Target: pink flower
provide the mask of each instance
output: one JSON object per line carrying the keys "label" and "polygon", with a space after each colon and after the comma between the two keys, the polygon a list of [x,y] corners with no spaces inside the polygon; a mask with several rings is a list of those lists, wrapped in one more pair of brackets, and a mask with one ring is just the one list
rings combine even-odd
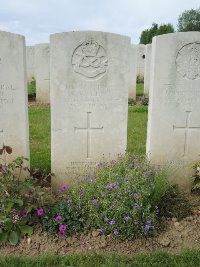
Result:
{"label": "pink flower", "polygon": [[67,226],[64,224],[59,226],[59,231],[62,232],[66,231]]}
{"label": "pink flower", "polygon": [[65,232],[63,231],[59,231],[58,234],[59,237],[62,238],[65,236]]}
{"label": "pink flower", "polygon": [[62,220],[62,216],[59,215],[55,217],[55,220],[58,221]]}
{"label": "pink flower", "polygon": [[28,217],[27,216],[27,214],[26,210],[22,210],[21,212],[21,216],[24,218]]}
{"label": "pink flower", "polygon": [[44,212],[45,211],[41,208],[37,209],[37,215],[39,216],[43,216]]}
{"label": "pink flower", "polygon": [[61,184],[61,190],[67,190],[68,189],[68,185],[67,184],[63,184],[62,186]]}

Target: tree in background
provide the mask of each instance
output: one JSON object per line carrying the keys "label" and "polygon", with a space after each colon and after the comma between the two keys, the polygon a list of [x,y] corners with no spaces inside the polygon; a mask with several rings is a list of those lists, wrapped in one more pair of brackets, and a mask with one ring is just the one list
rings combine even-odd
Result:
{"label": "tree in background", "polygon": [[193,9],[184,11],[179,17],[178,20],[178,26],[177,24],[178,30],[179,32],[192,31],[200,31],[200,8],[199,8],[196,10]]}
{"label": "tree in background", "polygon": [[169,33],[173,33],[174,32],[174,28],[172,24],[161,24],[159,27],[157,23],[153,23],[151,27],[151,28],[143,30],[140,37],[140,44],[148,44],[152,42],[152,38],[155,36]]}

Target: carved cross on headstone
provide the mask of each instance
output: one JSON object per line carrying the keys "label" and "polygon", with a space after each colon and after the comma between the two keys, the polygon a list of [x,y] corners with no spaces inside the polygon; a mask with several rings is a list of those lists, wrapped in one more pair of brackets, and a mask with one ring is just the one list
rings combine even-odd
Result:
{"label": "carved cross on headstone", "polygon": [[190,130],[200,130],[200,126],[189,126],[190,118],[190,116],[192,112],[190,111],[186,111],[186,122],[184,126],[174,126],[173,124],[173,130],[183,130],[185,135],[184,142],[184,149],[183,158],[186,154],[188,149],[188,134]]}
{"label": "carved cross on headstone", "polygon": [[87,133],[87,158],[90,158],[91,156],[91,132],[94,131],[103,130],[103,127],[97,128],[95,128],[91,127],[91,112],[87,112],[87,127],[85,128],[74,127],[76,133],[77,132],[82,131],[86,131]]}

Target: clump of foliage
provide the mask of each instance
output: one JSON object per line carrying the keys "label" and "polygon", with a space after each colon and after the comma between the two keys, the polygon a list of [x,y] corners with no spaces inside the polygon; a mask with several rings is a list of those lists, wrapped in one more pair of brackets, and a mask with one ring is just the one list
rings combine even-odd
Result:
{"label": "clump of foliage", "polygon": [[169,218],[175,217],[176,218],[179,220],[184,218],[192,214],[192,209],[191,205],[188,200],[184,194],[180,192],[177,185],[175,185],[171,187],[162,198],[159,204],[158,203],[159,212],[159,216],[161,217],[163,216]]}
{"label": "clump of foliage", "polygon": [[141,98],[142,105],[147,106],[148,106],[149,102],[149,98],[144,96]]}
{"label": "clump of foliage", "polygon": [[155,36],[161,35],[163,34],[172,33],[174,32],[174,28],[172,24],[161,24],[160,27],[157,23],[153,23],[151,27],[151,28],[143,30],[140,37],[140,44],[147,44],[152,43],[152,38]]}
{"label": "clump of foliage", "polygon": [[195,162],[192,166],[195,171],[195,173],[193,177],[194,183],[193,181],[192,191],[193,193],[200,194],[200,161],[196,161],[198,162]]}
{"label": "clump of foliage", "polygon": [[177,24],[178,30],[179,32],[194,31],[200,31],[200,8],[199,8],[196,10],[193,9],[184,11],[179,17],[178,20],[178,26]]}
{"label": "clump of foliage", "polygon": [[135,105],[136,104],[136,100],[135,100],[132,98],[128,98],[128,104],[131,105]]}
{"label": "clump of foliage", "polygon": [[118,161],[100,162],[98,167],[95,170],[80,178],[77,184],[67,190],[67,198],[50,207],[43,217],[42,220],[44,226],[52,234],[63,237],[74,232],[86,230],[97,230],[102,233],[107,234],[112,234],[121,238],[128,238],[145,235],[149,235],[155,231],[158,225],[157,212],[158,214],[158,205],[163,197],[170,187],[167,181],[166,176],[162,171],[157,171],[147,163],[145,159],[138,156],[128,155],[125,157],[121,157]]}
{"label": "clump of foliage", "polygon": [[144,77],[140,75],[137,75],[136,83],[144,83]]}
{"label": "clump of foliage", "polygon": [[32,79],[30,83],[28,85],[28,96],[29,100],[34,99],[35,99],[36,95],[36,81],[34,77],[32,77]]}
{"label": "clump of foliage", "polygon": [[48,188],[43,188],[39,185],[37,180],[34,179],[27,174],[27,178],[25,174],[29,171],[25,163],[28,159],[21,157],[17,158],[12,162],[6,165],[6,155],[12,153],[12,148],[4,145],[2,149],[0,149],[1,160],[0,169],[0,244],[6,243],[8,240],[12,245],[16,245],[20,239],[24,235],[31,235],[33,232],[33,223],[37,223],[42,212],[43,208],[50,203],[53,203],[53,198],[50,193]]}

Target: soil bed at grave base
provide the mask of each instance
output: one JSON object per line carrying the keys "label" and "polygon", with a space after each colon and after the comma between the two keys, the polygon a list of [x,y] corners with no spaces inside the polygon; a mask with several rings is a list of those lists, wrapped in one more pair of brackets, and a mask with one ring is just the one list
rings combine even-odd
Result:
{"label": "soil bed at grave base", "polygon": [[29,101],[28,104],[29,107],[43,108],[47,108],[51,106],[50,105],[49,103],[44,103],[32,101]]}
{"label": "soil bed at grave base", "polygon": [[[102,253],[112,253],[127,255],[133,255],[140,252],[153,252],[156,250],[162,250],[174,253],[178,253],[182,251],[182,249],[187,248],[200,249],[200,233],[199,229],[200,225],[200,216],[194,214],[179,221],[175,218],[162,218],[163,222],[164,230],[160,231],[155,237],[141,238],[130,240],[121,241],[110,236],[99,235],[97,231],[81,233],[62,239],[52,238],[48,237],[48,233],[42,230],[41,226],[36,226],[34,234],[30,237],[24,237],[17,246],[5,245],[0,248],[0,254],[4,256],[9,255],[13,255],[27,257],[34,257],[43,256],[47,254],[52,255],[64,255],[83,252],[94,251]],[[191,197],[190,201],[195,208],[194,210],[200,210],[200,196],[196,197]]]}

